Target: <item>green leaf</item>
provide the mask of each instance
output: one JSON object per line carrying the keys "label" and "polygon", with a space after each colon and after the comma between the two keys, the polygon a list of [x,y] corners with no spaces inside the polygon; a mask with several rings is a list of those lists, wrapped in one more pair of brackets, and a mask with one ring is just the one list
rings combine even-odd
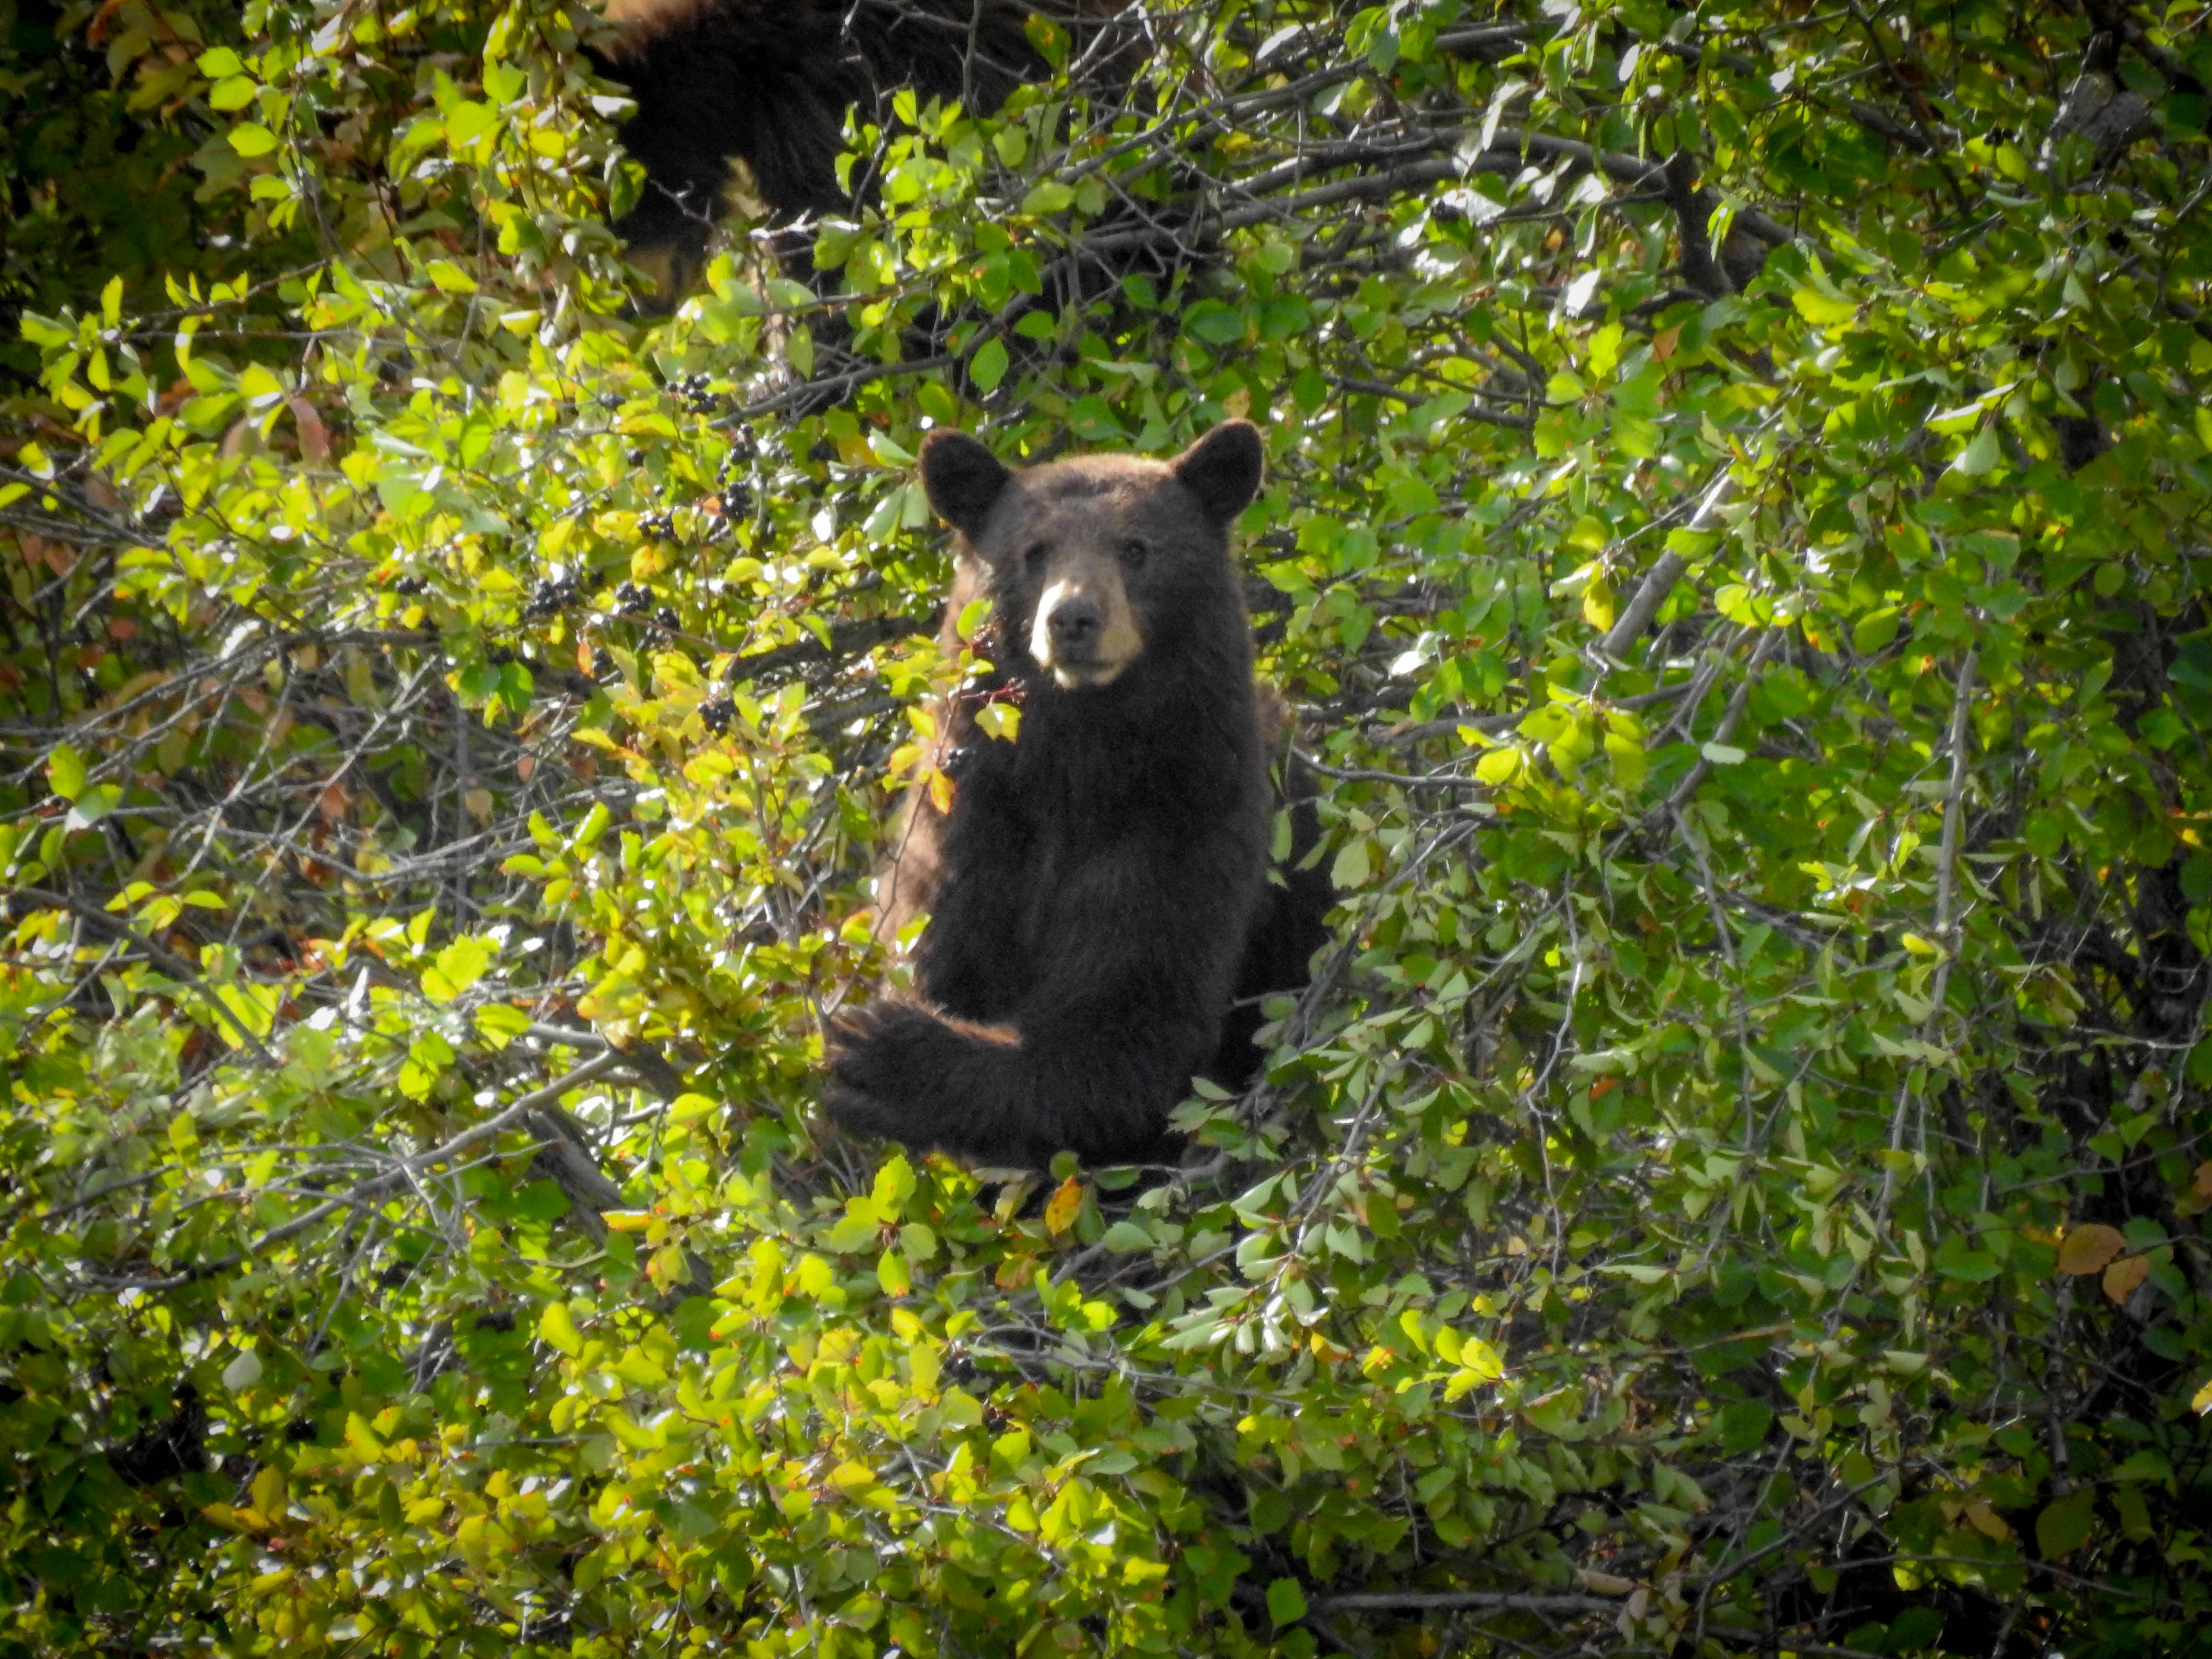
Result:
{"label": "green leaf", "polygon": [[460,267],[450,261],[443,259],[433,259],[425,264],[424,273],[441,291],[465,295],[476,292],[477,285],[474,278]]}
{"label": "green leaf", "polygon": [[995,337],[987,340],[970,357],[968,367],[969,377],[979,390],[987,394],[994,390],[1002,382],[1009,365],[1007,349],[1002,340]]}
{"label": "green leaf", "polygon": [[1641,788],[1648,771],[1648,757],[1644,744],[1638,738],[1609,730],[1604,739],[1604,747],[1616,782],[1623,790],[1633,793]]}
{"label": "green leaf", "polygon": [[278,140],[275,133],[261,124],[248,122],[234,127],[228,135],[228,143],[240,156],[250,159],[270,154],[277,148]]}
{"label": "green leaf", "polygon": [[445,131],[449,147],[459,149],[471,144],[489,133],[498,122],[498,112],[487,103],[471,100],[459,103],[445,114]]}
{"label": "green leaf", "polygon": [[1522,772],[1525,763],[1519,750],[1510,747],[1499,747],[1485,751],[1475,763],[1474,775],[1479,781],[1495,787],[1510,782]]}
{"label": "green leaf", "polygon": [[56,744],[48,757],[48,775],[50,788],[55,795],[65,800],[75,800],[83,788],[87,774],[85,762],[76,749],[65,743]]}
{"label": "green leaf", "polygon": [[878,1260],[877,1271],[879,1285],[886,1296],[896,1297],[909,1295],[914,1286],[907,1260],[898,1249],[884,1250]]}
{"label": "green leaf", "polygon": [[1800,289],[1792,293],[1791,301],[1796,308],[1807,320],[1820,327],[1834,327],[1850,322],[1857,316],[1859,308],[1855,302],[1809,289]]}
{"label": "green leaf", "polygon": [[78,830],[93,826],[110,816],[119,803],[123,793],[120,785],[105,784],[81,789],[64,822],[69,829]]}
{"label": "green leaf", "polygon": [[1894,607],[1869,613],[1856,621],[1852,626],[1850,636],[1853,650],[1862,655],[1872,655],[1882,650],[1898,635],[1901,623],[1901,613]]}
{"label": "green leaf", "polygon": [[2043,1559],[2058,1560],[2082,1546],[2094,1535],[2097,1523],[2095,1489],[2084,1486],[2043,1507],[2035,1522],[2036,1542]]}
{"label": "green leaf", "polygon": [[451,1002],[472,985],[488,970],[493,958],[491,944],[481,938],[472,936],[456,939],[441,950],[422,975],[423,992],[435,1002]]}
{"label": "green leaf", "polygon": [[1992,422],[1984,425],[1953,462],[1953,470],[1964,476],[1977,477],[1988,473],[1996,465],[2001,453],[1997,426]]}
{"label": "green leaf", "polygon": [[583,1340],[574,1324],[568,1309],[562,1302],[553,1301],[546,1304],[541,1314],[538,1327],[538,1337],[556,1350],[574,1359],[582,1353]]}
{"label": "green leaf", "polygon": [[1117,1221],[1106,1229],[1101,1242],[1109,1251],[1117,1254],[1131,1254],[1152,1249],[1152,1237],[1146,1229],[1127,1221]]}
{"label": "green leaf", "polygon": [[526,1010],[499,1003],[488,1003],[475,1010],[472,1017],[478,1030],[496,1048],[502,1048],[528,1031],[533,1021]]}
{"label": "green leaf", "polygon": [[1370,878],[1370,842],[1364,837],[1353,837],[1340,850],[1332,866],[1331,883],[1338,890],[1348,890],[1364,886]]}
{"label": "green leaf", "polygon": [[1278,1628],[1297,1623],[1308,1615],[1308,1601],[1299,1583],[1293,1578],[1279,1577],[1271,1581],[1266,1594],[1267,1607],[1271,1620]]}
{"label": "green leaf", "polygon": [[1733,1402],[1723,1407],[1716,1419],[1723,1445],[1729,1453],[1740,1455],[1753,1450],[1765,1443],[1776,1417],[1773,1409],[1764,1402],[1744,1401]]}

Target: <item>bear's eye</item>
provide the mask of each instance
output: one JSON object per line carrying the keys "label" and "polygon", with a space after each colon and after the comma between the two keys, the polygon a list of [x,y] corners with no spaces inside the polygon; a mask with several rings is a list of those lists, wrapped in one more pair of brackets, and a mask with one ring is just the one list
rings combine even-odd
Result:
{"label": "bear's eye", "polygon": [[1148,543],[1141,538],[1129,538],[1122,540],[1119,545],[1120,556],[1126,564],[1133,568],[1141,568],[1152,550]]}
{"label": "bear's eye", "polygon": [[1049,544],[1040,541],[1030,544],[1024,552],[1022,560],[1024,569],[1032,576],[1042,569],[1050,551]]}

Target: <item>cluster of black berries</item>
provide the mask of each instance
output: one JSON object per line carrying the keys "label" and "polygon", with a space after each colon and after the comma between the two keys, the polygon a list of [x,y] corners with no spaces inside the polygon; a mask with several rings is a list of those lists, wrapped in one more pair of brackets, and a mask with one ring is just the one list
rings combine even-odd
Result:
{"label": "cluster of black berries", "polygon": [[676,532],[672,513],[665,510],[656,510],[640,514],[637,523],[639,533],[648,539],[661,541],[675,541]]}
{"label": "cluster of black berries", "polygon": [[680,619],[673,607],[665,605],[654,606],[652,591],[634,580],[623,582],[614,594],[617,610],[622,615],[654,624],[672,633],[679,628]]}
{"label": "cluster of black berries", "polygon": [[702,416],[716,413],[720,400],[709,391],[709,376],[704,373],[695,373],[673,380],[669,385],[670,392],[681,400],[690,413]]}
{"label": "cluster of black berries", "polygon": [[525,619],[534,619],[559,613],[574,605],[580,599],[580,587],[577,578],[570,574],[557,576],[541,577],[534,586],[523,612]]}
{"label": "cluster of black berries", "polygon": [[727,731],[734,720],[734,707],[732,700],[726,691],[718,690],[701,704],[699,711],[702,722],[708,732],[719,735]]}
{"label": "cluster of black berries", "polygon": [[718,477],[719,499],[711,504],[722,518],[732,520],[750,514],[753,510],[757,496],[749,478],[757,456],[749,434],[736,434],[732,447],[720,464]]}

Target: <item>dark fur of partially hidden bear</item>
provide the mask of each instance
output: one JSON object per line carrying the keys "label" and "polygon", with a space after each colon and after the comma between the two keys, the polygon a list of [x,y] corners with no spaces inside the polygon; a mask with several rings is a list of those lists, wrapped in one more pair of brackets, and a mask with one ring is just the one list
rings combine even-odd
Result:
{"label": "dark fur of partially hidden bear", "polygon": [[722,209],[732,158],[745,162],[759,195],[776,218],[843,210],[848,203],[836,174],[847,109],[857,104],[866,116],[888,93],[909,86],[927,97],[957,98],[976,112],[995,111],[1017,86],[1048,72],[1026,33],[1032,12],[1076,27],[1119,9],[1098,0],[608,0],[605,15],[619,33],[611,49],[596,56],[600,71],[628,88],[637,110],[621,131],[623,143],[647,174],[643,197],[616,228],[640,254],[665,253],[679,265],[696,263]]}
{"label": "dark fur of partially hidden bear", "polygon": [[[927,912],[914,960],[922,1002],[885,999],[846,1017],[835,1030],[826,1109],[842,1127],[1001,1167],[1042,1167],[1064,1148],[1092,1163],[1145,1160],[1167,1151],[1166,1116],[1201,1071],[1241,1084],[1255,1068],[1256,1008],[1231,1009],[1232,1000],[1303,985],[1330,897],[1325,877],[1292,870],[1288,887],[1268,883],[1270,836],[1278,801],[1268,764],[1282,717],[1254,685],[1252,637],[1226,532],[1261,483],[1262,442],[1249,422],[1224,422],[1171,463],[1105,454],[1011,471],[971,436],[940,431],[924,445],[921,471],[932,504],[962,537],[961,578],[948,611],[946,645],[968,601],[988,596],[993,609],[978,641],[993,672],[939,707],[934,763],[954,780],[949,814],[921,783],[911,789],[877,891],[885,935]],[[1013,742],[986,736],[975,712],[998,700],[1018,701],[1021,716]],[[1297,804],[1299,853],[1317,836],[1310,802]]]}

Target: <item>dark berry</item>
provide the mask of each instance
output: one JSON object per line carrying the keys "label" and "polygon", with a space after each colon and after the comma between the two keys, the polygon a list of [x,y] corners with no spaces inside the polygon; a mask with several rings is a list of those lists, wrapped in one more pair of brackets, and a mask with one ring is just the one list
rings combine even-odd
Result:
{"label": "dark berry", "polygon": [[558,613],[574,605],[579,597],[578,585],[573,577],[543,577],[536,583],[524,611],[526,618],[538,617]]}

